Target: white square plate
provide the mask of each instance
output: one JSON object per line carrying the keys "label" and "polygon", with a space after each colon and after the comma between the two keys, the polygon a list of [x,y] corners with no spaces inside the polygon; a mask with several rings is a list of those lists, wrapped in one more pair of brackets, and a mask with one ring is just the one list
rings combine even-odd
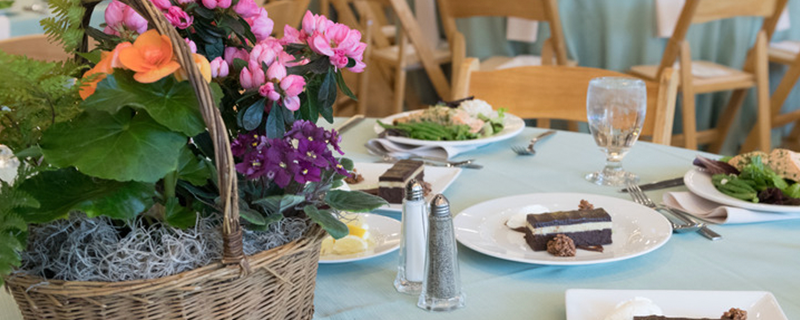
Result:
{"label": "white square plate", "polygon": [[748,320],[788,320],[772,294],[764,291],[712,291],[668,290],[607,290],[585,289],[568,289],[565,294],[567,320],[596,320],[601,319],[612,312],[619,303],[637,297],[648,298],[661,308],[665,316],[676,317],[712,318],[717,319],[726,311],[733,307],[748,311]]}

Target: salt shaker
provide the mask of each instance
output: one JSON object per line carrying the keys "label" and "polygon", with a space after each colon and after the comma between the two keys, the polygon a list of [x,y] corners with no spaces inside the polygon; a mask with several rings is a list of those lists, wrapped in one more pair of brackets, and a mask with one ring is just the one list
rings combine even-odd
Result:
{"label": "salt shaker", "polygon": [[416,180],[412,178],[406,186],[406,196],[403,201],[402,214],[401,235],[401,239],[398,270],[394,285],[398,292],[409,294],[419,294],[422,289],[422,284],[424,277],[425,258],[427,239],[426,235],[427,231],[427,205],[424,198],[422,185]]}
{"label": "salt shaker", "polygon": [[449,202],[443,195],[439,194],[431,201],[429,220],[428,243],[425,270],[422,292],[418,301],[418,307],[430,311],[448,311],[457,309],[465,306],[465,295],[461,290],[461,283],[457,255],[457,249],[452,218],[450,213]]}

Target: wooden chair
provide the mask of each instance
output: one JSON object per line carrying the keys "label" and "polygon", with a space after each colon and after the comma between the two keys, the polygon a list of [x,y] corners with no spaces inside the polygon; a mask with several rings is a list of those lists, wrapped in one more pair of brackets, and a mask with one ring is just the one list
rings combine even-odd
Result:
{"label": "wooden chair", "polygon": [[261,6],[268,11],[269,16],[274,22],[273,34],[278,38],[282,38],[284,30],[283,26],[288,25],[297,28],[301,23],[303,17],[309,6],[310,0],[273,0]]}
{"label": "wooden chair", "polygon": [[[496,108],[506,108],[509,113],[525,118],[539,118],[558,119],[587,122],[586,100],[588,84],[591,79],[598,77],[630,77],[630,75],[608,70],[584,67],[554,66],[530,66],[488,71],[480,71],[477,59],[469,57],[462,66],[460,73],[461,77],[454,81],[454,94],[459,97],[473,96],[486,101]],[[645,80],[647,88],[647,111],[642,136],[648,136],[652,142],[666,145],[670,144],[677,88],[677,75],[668,67],[656,81]]]}
{"label": "wooden chair", "polygon": [[[682,111],[683,134],[673,137],[673,143],[681,144],[690,149],[697,149],[698,144],[711,142],[711,152],[719,152],[738,111],[749,88],[756,87],[758,95],[757,119],[758,145],[760,149],[768,151],[770,147],[769,88],[768,81],[767,45],[775,29],[779,17],[788,0],[686,0],[673,34],[667,43],[661,62],[656,66],[633,66],[630,73],[648,79],[658,79],[667,68],[672,68],[676,61],[680,59],[680,89],[682,93]],[[739,70],[707,61],[692,61],[689,44],[684,40],[690,25],[730,18],[739,16],[752,16],[765,18],[754,45],[750,50],[743,69]],[[695,94],[735,90],[715,129],[698,132],[696,124]],[[710,76],[697,76],[692,74],[692,68],[701,68],[725,74]]]}
{"label": "wooden chair", "polygon": [[35,35],[16,37],[0,41],[0,50],[10,54],[27,56],[32,59],[48,61],[64,61],[70,59],[71,55],[65,53],[63,48],[58,44],[50,42],[45,34],[41,34]]}
{"label": "wooden chair", "polygon": [[[515,17],[548,23],[550,27],[550,37],[544,41],[541,59],[541,65],[577,65],[576,61],[568,61],[563,31],[560,19],[557,0],[530,0],[526,1],[508,0],[438,0],[440,14],[447,37],[453,52],[453,65],[461,65],[466,56],[465,42],[463,34],[458,31],[456,25],[456,19],[464,18],[494,16],[505,17]],[[495,56],[487,59],[480,64],[480,70],[494,70],[514,58],[510,57]],[[454,74],[454,79],[458,76]]]}
{"label": "wooden chair", "polygon": [[[366,18],[374,22],[370,26],[371,30],[368,44],[371,48],[365,58],[369,60],[372,68],[377,69],[385,79],[391,79],[393,88],[393,105],[387,113],[397,113],[403,111],[405,93],[406,75],[407,71],[421,68],[425,70],[439,96],[443,98],[450,97],[450,86],[441,68],[441,64],[450,62],[451,55],[446,42],[436,48],[430,48],[414,16],[405,0],[330,0],[337,12],[339,21],[352,27],[364,24],[361,20]],[[400,27],[395,38],[387,37],[385,25],[374,23],[376,21],[384,21],[384,9],[388,9],[395,14]]]}
{"label": "wooden chair", "polygon": [[[770,98],[770,103],[771,127],[776,128],[781,127],[794,122],[795,126],[790,133],[785,139],[785,143],[789,145],[791,149],[797,150],[800,146],[800,113],[800,109],[795,110],[785,113],[781,113],[782,108],[793,88],[797,84],[800,77],[800,52],[796,51],[791,51],[780,48],[770,47],[768,50],[768,57],[770,62],[787,65],[788,69]],[[742,148],[745,151],[754,149],[758,136],[758,132],[754,128],[748,136]],[[794,107],[800,106],[799,104]]]}

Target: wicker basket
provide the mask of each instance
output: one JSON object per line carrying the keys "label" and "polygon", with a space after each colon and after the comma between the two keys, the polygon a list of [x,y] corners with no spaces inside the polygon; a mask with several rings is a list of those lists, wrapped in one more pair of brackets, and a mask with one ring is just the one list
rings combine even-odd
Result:
{"label": "wicker basket", "polygon": [[170,37],[179,63],[187,72],[196,94],[205,123],[214,141],[220,194],[222,200],[224,252],[222,261],[190,271],[158,279],[117,282],[84,282],[49,280],[20,274],[9,277],[6,282],[25,319],[257,319],[310,319],[313,315],[313,299],[320,247],[324,232],[319,226],[312,227],[302,238],[277,248],[247,257],[242,252],[242,233],[239,221],[236,179],[227,133],[220,114],[213,102],[209,87],[194,64],[189,48],[159,10],[148,0],[122,0],[143,15],[162,34]]}

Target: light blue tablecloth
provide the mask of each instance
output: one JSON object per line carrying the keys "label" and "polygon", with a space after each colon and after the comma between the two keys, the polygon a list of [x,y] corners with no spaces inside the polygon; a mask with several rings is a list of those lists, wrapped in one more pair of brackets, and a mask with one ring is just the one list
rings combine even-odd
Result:
{"label": "light blue tablecloth", "polygon": [[[49,13],[27,11],[24,8],[33,4],[38,4],[47,7],[47,2],[39,0],[16,0],[14,4],[10,10],[4,13],[9,19],[10,25],[10,37],[14,37],[45,33],[39,21],[47,17]],[[94,10],[92,16],[92,26],[97,27],[104,19],[104,12],[109,0],[97,5]]]}
{"label": "light blue tablecloth", "polygon": [[[712,242],[695,233],[674,235],[667,244],[653,252],[630,260],[596,265],[565,267],[533,265],[506,261],[486,256],[459,245],[459,258],[463,289],[467,296],[466,308],[449,313],[429,313],[416,307],[417,297],[397,293],[391,283],[396,275],[397,253],[359,262],[320,266],[317,281],[314,319],[518,319],[557,320],[566,318],[564,292],[571,288],[618,289],[768,291],[774,294],[789,319],[800,319],[800,219],[783,222],[714,226],[715,230],[724,236],[724,240]],[[510,145],[523,144],[540,129],[527,128],[520,136],[461,155],[459,159],[474,158],[486,168],[479,170],[465,170],[444,194],[450,199],[452,208],[456,212],[478,203],[500,197],[519,194],[545,192],[572,192],[604,195],[629,199],[615,188],[596,186],[583,180],[583,174],[601,168],[605,159],[588,134],[562,132],[537,147],[538,153],[533,157],[517,157],[509,150]],[[694,151],[639,142],[625,158],[624,167],[639,174],[643,182],[681,176],[691,168],[691,161],[698,153]],[[375,135],[372,129],[374,122],[368,119],[343,135],[346,156],[356,161],[371,162],[377,160],[367,154],[363,144]],[[664,191],[652,191],[649,196],[659,199]],[[387,214],[398,219],[400,214]],[[670,190],[687,190],[682,187]]]}

